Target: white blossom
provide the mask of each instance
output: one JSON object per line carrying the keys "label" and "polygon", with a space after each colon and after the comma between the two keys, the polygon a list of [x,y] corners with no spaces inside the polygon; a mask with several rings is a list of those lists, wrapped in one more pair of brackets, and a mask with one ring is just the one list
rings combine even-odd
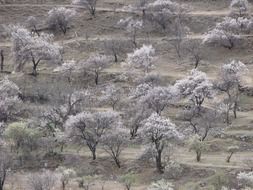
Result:
{"label": "white blossom", "polygon": [[76,13],[75,11],[70,9],[66,9],[65,7],[58,7],[60,8],[55,8],[51,9],[48,13],[48,18],[47,23],[48,21],[49,28],[56,30],[58,29],[62,31],[65,35],[67,30],[69,26],[69,25]]}
{"label": "white blossom", "polygon": [[153,68],[154,68],[154,64],[153,66],[154,61],[155,49],[151,46],[153,45],[144,45],[140,48],[135,50],[134,52],[127,55],[127,62],[130,66],[131,67],[135,68],[139,68],[143,70],[147,73],[148,72]]}
{"label": "white blossom", "polygon": [[213,85],[206,75],[207,74],[196,69],[192,69],[194,70],[191,70],[190,74],[183,79],[176,81],[175,86],[179,91],[182,97],[188,97],[194,104],[195,105],[199,107],[201,106],[206,98],[211,99],[213,96]]}

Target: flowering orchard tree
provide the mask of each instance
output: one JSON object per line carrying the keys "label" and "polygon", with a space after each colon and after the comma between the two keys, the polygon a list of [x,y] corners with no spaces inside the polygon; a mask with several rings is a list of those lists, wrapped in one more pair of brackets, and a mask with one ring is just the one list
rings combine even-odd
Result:
{"label": "flowering orchard tree", "polygon": [[213,85],[206,75],[207,74],[196,69],[192,69],[194,70],[191,70],[190,74],[183,79],[176,81],[175,86],[179,91],[181,96],[184,98],[187,97],[199,110],[200,112],[203,102],[206,100],[204,99],[209,99],[213,98]]}
{"label": "flowering orchard tree", "polygon": [[250,33],[251,30],[253,26],[253,20],[252,18],[240,17],[239,18],[225,17],[223,21],[222,22],[217,24],[216,27],[222,30],[230,31],[234,33],[235,34],[239,35],[241,33]]}
{"label": "flowering orchard tree", "polygon": [[54,30],[58,30],[58,29],[63,32],[64,36],[65,35],[69,26],[69,25],[76,13],[74,10],[63,8],[65,7],[58,7],[60,8],[55,8],[51,9],[48,13],[48,18],[47,20],[49,27],[50,28]]}
{"label": "flowering orchard tree", "polygon": [[157,0],[153,2],[148,4],[147,7],[147,11],[148,9],[149,13],[147,16],[148,19],[152,22],[158,25],[164,30],[166,30],[167,29],[169,25],[173,23],[176,17],[181,19],[186,10],[183,6],[176,2],[175,2],[168,0]]}
{"label": "flowering orchard tree", "polygon": [[170,182],[167,181],[163,179],[160,180],[155,182],[154,182],[149,186],[148,190],[174,190],[174,185]]}
{"label": "flowering orchard tree", "polygon": [[76,172],[72,169],[63,167],[60,167],[56,169],[56,172],[59,173],[59,179],[61,183],[62,190],[65,190],[67,185],[69,184],[70,179],[76,176]]}
{"label": "flowering orchard tree", "polygon": [[162,163],[162,154],[165,147],[167,143],[171,142],[174,140],[178,140],[182,138],[182,136],[177,130],[175,125],[168,119],[162,117],[155,113],[153,113],[148,119],[144,121],[144,125],[141,129],[140,133],[147,144],[149,144],[154,147],[156,154],[155,153],[156,164],[157,170],[162,173],[164,167]]}
{"label": "flowering orchard tree", "polygon": [[248,70],[246,65],[240,61],[234,60],[231,61],[231,62],[222,66],[219,76],[219,80],[216,85],[216,88],[222,92],[226,93],[226,97],[224,100],[225,107],[224,105],[226,116],[226,121],[228,125],[230,122],[229,116],[230,114],[230,110],[233,110],[234,116],[235,119],[237,116],[238,105],[240,94],[240,90],[243,85],[243,77],[246,73],[247,75]]}
{"label": "flowering orchard tree", "polygon": [[94,161],[96,158],[96,152],[97,146],[101,140],[101,139],[110,129],[116,125],[117,125],[118,116],[116,113],[107,111],[109,112],[102,112],[90,113],[82,112],[76,115],[72,116],[69,117],[65,124],[66,129],[69,133],[70,137],[75,138],[73,139],[81,140],[87,145],[90,150]]}
{"label": "flowering orchard tree", "polygon": [[150,109],[157,113],[159,115],[161,115],[162,111],[171,103],[176,101],[178,96],[178,92],[177,89],[172,86],[168,87],[162,87],[158,86],[160,87],[155,87],[149,90],[146,95],[140,98],[140,100],[141,104],[145,105]]}
{"label": "flowering orchard tree", "polygon": [[231,13],[229,13],[233,16],[237,16],[239,17],[246,16],[248,13],[249,9],[249,5],[248,0],[232,0],[230,5],[230,9]]}
{"label": "flowering orchard tree", "polygon": [[36,33],[39,37],[40,35],[40,34],[37,27],[39,22],[38,23],[38,19],[37,18],[33,16],[29,16],[26,21],[26,24],[28,28],[31,28],[31,32],[34,33]]}
{"label": "flowering orchard tree", "polygon": [[86,69],[92,72],[93,72],[95,79],[95,84],[98,85],[99,80],[99,76],[101,72],[101,71],[110,66],[110,60],[106,56],[95,53],[96,54],[92,54],[85,62],[81,63],[81,68]]}
{"label": "flowering orchard tree", "polygon": [[120,102],[122,94],[121,91],[122,91],[121,88],[116,86],[112,84],[112,85],[107,86],[105,90],[103,91],[102,92],[102,96],[100,100],[103,102],[105,102],[109,104],[113,109],[114,111],[116,106],[119,102]]}
{"label": "flowering orchard tree", "polygon": [[72,79],[72,73],[77,70],[78,65],[77,65],[76,61],[72,60],[68,60],[70,61],[65,61],[63,64],[58,67],[54,69],[54,73],[55,72],[61,73],[67,77],[69,83],[71,83]]}
{"label": "flowering orchard tree", "polygon": [[127,146],[129,139],[127,131],[124,127],[119,124],[119,126],[117,126],[111,129],[110,132],[106,133],[103,137],[102,139],[103,149],[112,157],[116,164],[119,168],[121,167],[120,156],[121,153],[123,149]]}
{"label": "flowering orchard tree", "polygon": [[218,45],[226,48],[231,49],[238,43],[241,38],[240,35],[237,35],[235,34],[231,31],[219,28],[216,27],[208,32],[203,39],[203,43],[205,44]]}
{"label": "flowering orchard tree", "polygon": [[146,95],[150,89],[151,90],[153,88],[152,84],[148,83],[142,83],[140,84],[131,90],[129,95],[130,99],[138,99]]}
{"label": "flowering orchard tree", "polygon": [[21,102],[20,95],[21,97],[21,92],[18,86],[13,82],[6,78],[4,78],[4,79],[0,81],[0,122],[5,121],[6,121],[12,117],[15,116],[18,111],[18,106]]}
{"label": "flowering orchard tree", "polygon": [[253,172],[247,172],[249,173],[245,172],[240,172],[239,174],[238,172],[237,178],[239,182],[239,184],[240,184],[245,187],[253,187]]}
{"label": "flowering orchard tree", "polygon": [[141,30],[143,27],[143,21],[141,20],[136,20],[131,17],[127,17],[129,18],[118,20],[120,21],[116,24],[120,27],[126,29],[131,38],[131,40],[135,47],[136,49],[137,45],[136,38],[138,30]]}
{"label": "flowering orchard tree", "polygon": [[62,59],[60,46],[57,45],[52,43],[52,35],[44,34],[39,35],[41,36],[32,36],[28,30],[19,26],[13,26],[11,29],[11,34],[13,46],[12,45],[12,50],[15,60],[15,65],[17,70],[22,70],[24,66],[27,62],[31,62],[33,65],[33,73],[32,73],[35,77],[38,73],[37,72],[37,68],[41,61],[49,61],[53,63],[60,63]]}
{"label": "flowering orchard tree", "polygon": [[155,49],[151,46],[153,45],[144,45],[140,48],[135,50],[134,52],[127,55],[127,63],[131,66],[129,67],[138,68],[143,69],[145,73],[147,73],[155,66],[153,65],[154,61]]}
{"label": "flowering orchard tree", "polygon": [[202,152],[205,150],[206,150],[206,145],[205,141],[202,141],[200,137],[197,135],[193,135],[195,136],[191,137],[189,147],[190,145],[189,150],[193,150],[196,154],[196,161],[199,162],[201,161]]}
{"label": "flowering orchard tree", "polygon": [[89,11],[92,16],[95,16],[96,12],[96,8],[97,2],[99,0],[73,0],[72,2],[74,5],[78,5],[83,6]]}

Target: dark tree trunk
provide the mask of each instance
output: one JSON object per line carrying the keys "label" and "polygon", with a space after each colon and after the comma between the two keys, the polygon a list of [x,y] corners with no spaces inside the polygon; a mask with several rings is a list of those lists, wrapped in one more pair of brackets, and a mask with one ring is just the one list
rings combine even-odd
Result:
{"label": "dark tree trunk", "polygon": [[116,53],[114,53],[114,60],[116,64],[118,61],[118,57]]}
{"label": "dark tree trunk", "polygon": [[159,173],[163,173],[162,158],[162,151],[160,150],[157,151],[156,162],[156,166]]}
{"label": "dark tree trunk", "polygon": [[97,71],[95,71],[95,84],[98,85],[99,75]]}
{"label": "dark tree trunk", "polygon": [[114,157],[114,160],[118,168],[121,168],[121,164],[118,158]]}
{"label": "dark tree trunk", "polygon": [[0,50],[0,62],[1,60],[0,65],[1,69],[0,67],[1,71],[2,72],[3,72],[4,66],[4,51],[2,50]]}
{"label": "dark tree trunk", "polygon": [[96,150],[93,150],[92,153],[92,159],[95,160],[96,160]]}
{"label": "dark tree trunk", "polygon": [[62,181],[62,190],[65,190],[66,189],[66,185],[64,181]]}
{"label": "dark tree trunk", "polygon": [[231,152],[228,156],[226,160],[227,163],[230,163],[231,158],[233,154],[233,152]]}
{"label": "dark tree trunk", "polygon": [[200,162],[201,160],[201,151],[197,151],[196,154],[196,158],[197,162]]}
{"label": "dark tree trunk", "polygon": [[238,105],[236,101],[234,104],[233,111],[234,117],[236,120],[237,116],[237,111]]}

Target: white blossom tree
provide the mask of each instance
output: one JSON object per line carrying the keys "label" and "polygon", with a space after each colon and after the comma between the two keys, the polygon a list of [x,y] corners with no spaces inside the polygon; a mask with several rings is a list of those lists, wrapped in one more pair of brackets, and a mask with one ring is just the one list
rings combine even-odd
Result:
{"label": "white blossom tree", "polygon": [[28,30],[19,26],[13,26],[11,29],[11,36],[13,45],[12,47],[12,51],[14,56],[15,64],[17,70],[22,70],[24,66],[27,62],[31,62],[33,65],[33,73],[31,73],[35,76],[38,74],[37,69],[38,65],[43,61],[49,61],[52,63],[60,63],[62,59],[61,51],[61,47],[56,44],[52,44],[52,35],[45,34],[43,33],[39,36],[32,36]]}
{"label": "white blossom tree", "polygon": [[31,190],[52,190],[54,187],[56,181],[56,177],[52,172],[48,170],[45,170],[40,173],[36,173],[32,174],[28,177],[28,183]]}
{"label": "white blossom tree", "polygon": [[76,174],[75,170],[68,168],[62,167],[60,167],[56,169],[56,172],[59,173],[59,179],[61,182],[61,184],[62,190],[65,190],[67,185],[69,184],[70,179],[76,176]]}
{"label": "white blossom tree", "polygon": [[63,64],[58,67],[54,69],[54,72],[61,73],[66,76],[69,83],[73,82],[72,81],[72,76],[73,72],[75,72],[77,70],[78,66],[76,62],[77,61],[71,60],[67,61],[66,60]]}
{"label": "white blossom tree", "polygon": [[114,111],[115,109],[115,108],[120,101],[122,97],[122,91],[120,87],[116,87],[118,86],[111,84],[113,85],[108,85],[104,91],[102,91],[102,97],[100,99],[101,101],[109,104],[113,109]]}
{"label": "white blossom tree", "polygon": [[245,187],[253,187],[253,172],[241,172],[237,174],[237,178],[240,184]]}
{"label": "white blossom tree", "polygon": [[179,90],[181,97],[186,98],[184,97],[189,98],[189,99],[199,110],[200,112],[203,102],[204,104],[205,99],[209,99],[213,98],[213,85],[211,81],[207,77],[206,73],[200,71],[196,69],[192,69],[189,75],[184,78],[175,82],[175,87]]}
{"label": "white blossom tree", "polygon": [[9,120],[11,118],[17,114],[18,112],[18,105],[22,102],[20,98],[21,96],[21,92],[19,88],[15,83],[11,81],[7,78],[4,78],[4,79],[0,81],[0,122]]}
{"label": "white blossom tree", "polygon": [[156,153],[155,156],[157,170],[162,173],[164,168],[163,164],[162,163],[162,154],[166,144],[171,142],[174,140],[178,140],[182,138],[182,136],[178,131],[173,123],[168,119],[162,117],[155,113],[148,118],[148,119],[144,121],[144,125],[141,129],[140,133],[147,144],[150,144],[150,146],[154,147]]}
{"label": "white blossom tree", "polygon": [[216,27],[217,28],[221,30],[230,31],[230,32],[236,34],[234,35],[239,35],[243,33],[247,33],[246,34],[251,32],[253,25],[253,19],[251,18],[243,17],[235,18],[229,17],[225,17],[223,21],[217,24]]}
{"label": "white blossom tree", "polygon": [[234,15],[239,17],[246,16],[248,13],[249,9],[249,5],[248,0],[232,0],[230,5],[230,9],[231,13],[230,14],[234,16]]}
{"label": "white blossom tree", "polygon": [[129,53],[127,56],[127,63],[130,67],[131,68],[138,68],[142,69],[145,73],[147,73],[154,67],[153,62],[154,64],[155,49],[151,46],[153,45],[143,45],[141,48],[137,49],[132,53]]}
{"label": "white blossom tree", "polygon": [[69,133],[70,137],[75,138],[82,141],[87,145],[92,154],[92,157],[94,161],[96,158],[96,152],[97,146],[101,140],[102,136],[106,134],[113,126],[117,124],[117,120],[118,116],[116,113],[107,111],[109,112],[97,112],[92,114],[90,113],[82,112],[74,116],[70,116],[65,125],[66,129]]}
{"label": "white blossom tree", "polygon": [[174,187],[172,183],[167,181],[163,179],[160,180],[155,182],[154,182],[149,186],[148,190],[174,190]]}
{"label": "white blossom tree", "polygon": [[134,45],[135,48],[137,48],[137,42],[136,40],[137,32],[143,28],[143,22],[142,20],[138,20],[131,18],[133,17],[127,17],[129,18],[118,20],[120,21],[116,24],[120,27],[126,29],[128,33],[130,36],[131,40]]}
{"label": "white blossom tree", "polygon": [[178,92],[177,89],[172,86],[167,87],[163,87],[157,86],[159,87],[155,87],[149,90],[146,95],[140,98],[140,103],[147,106],[147,107],[155,112],[159,115],[161,115],[162,111],[171,103],[172,103],[176,101],[178,96]]}
{"label": "white blossom tree", "polygon": [[38,30],[38,19],[37,18],[33,16],[29,16],[26,21],[27,27],[30,28],[31,28],[31,32],[34,33],[36,33],[39,37],[40,35],[40,34]]}
{"label": "white blossom tree", "polygon": [[215,87],[222,92],[226,93],[226,97],[224,100],[224,105],[226,116],[226,121],[228,125],[230,122],[229,116],[230,114],[230,110],[233,110],[234,118],[238,117],[237,116],[237,113],[240,94],[240,90],[244,84],[243,77],[248,71],[248,70],[245,64],[240,61],[234,60],[231,61],[231,62],[222,66],[219,76],[219,80],[216,85]]}
{"label": "white blossom tree", "polygon": [[196,154],[196,161],[199,162],[201,161],[202,152],[205,150],[206,150],[206,145],[205,141],[202,141],[200,137],[197,135],[195,135],[190,139],[189,150],[193,150]]}
{"label": "white blossom tree", "polygon": [[84,6],[90,13],[92,16],[95,16],[96,12],[96,8],[97,2],[99,0],[73,0],[72,2],[74,3],[72,4]]}
{"label": "white blossom tree", "polygon": [[48,13],[47,23],[48,23],[50,29],[54,30],[58,30],[58,29],[63,32],[64,36],[65,35],[69,26],[69,25],[76,13],[74,10],[68,9],[64,7],[58,7],[60,8],[55,8],[51,9]]}
{"label": "white blossom tree", "polygon": [[219,23],[216,24],[215,28],[212,29],[207,32],[203,39],[203,43],[205,44],[216,45],[221,46],[227,48],[231,50],[234,46],[240,42],[241,38],[241,36],[236,32],[234,31],[239,29],[243,26],[238,24],[239,23],[238,21],[231,18],[225,18],[223,22]]}
{"label": "white blossom tree", "polygon": [[94,74],[94,80],[96,85],[98,85],[99,79],[99,77],[101,73],[101,71],[110,66],[110,60],[106,56],[96,53],[94,54],[92,54],[87,60],[82,63],[81,64],[80,68],[82,69],[86,69]]}
{"label": "white blossom tree", "polygon": [[170,26],[174,21],[174,20],[176,17],[181,19],[185,12],[186,12],[186,8],[180,4],[174,1],[168,0],[157,0],[153,2],[152,2],[147,5],[147,9],[149,12],[147,15],[148,20],[149,20],[153,23],[158,25],[159,26],[164,30],[170,29],[167,27]]}

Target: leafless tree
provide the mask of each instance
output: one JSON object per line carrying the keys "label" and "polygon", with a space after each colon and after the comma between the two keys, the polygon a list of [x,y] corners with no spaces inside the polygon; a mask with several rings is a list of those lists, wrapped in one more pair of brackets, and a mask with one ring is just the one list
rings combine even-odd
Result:
{"label": "leafless tree", "polygon": [[121,42],[121,41],[113,39],[110,40],[106,41],[104,45],[105,47],[105,49],[110,55],[114,56],[114,60],[117,64],[119,55],[123,50],[124,43]]}
{"label": "leafless tree", "polygon": [[73,0],[73,4],[81,5],[83,6],[89,11],[92,16],[95,16],[96,12],[96,8],[97,2],[99,0]]}
{"label": "leafless tree", "polygon": [[202,53],[202,48],[201,43],[198,42],[194,40],[195,41],[189,40],[187,42],[186,40],[185,46],[186,52],[190,55],[192,60],[194,61],[194,65],[195,69],[199,66],[200,63],[203,58]]}

